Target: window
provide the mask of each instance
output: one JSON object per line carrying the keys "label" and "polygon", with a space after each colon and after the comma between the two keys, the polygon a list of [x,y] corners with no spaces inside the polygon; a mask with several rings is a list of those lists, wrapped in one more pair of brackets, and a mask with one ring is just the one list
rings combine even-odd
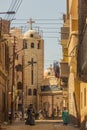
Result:
{"label": "window", "polygon": [[48,75],[51,75],[50,71],[49,73],[48,71]]}
{"label": "window", "polygon": [[27,49],[27,40],[25,38],[23,41],[23,49]]}
{"label": "window", "polygon": [[9,49],[6,43],[5,44],[5,69],[8,70],[9,70],[9,61],[8,63],[9,57]]}
{"label": "window", "polygon": [[31,48],[34,48],[34,43],[31,43]]}
{"label": "window", "polygon": [[40,43],[38,43],[38,49],[40,49]]}
{"label": "window", "polygon": [[22,66],[23,65],[20,64],[16,65],[15,69],[16,67],[16,71],[21,71],[22,73]]}
{"label": "window", "polygon": [[32,95],[32,91],[29,87],[28,91],[28,95]]}
{"label": "window", "polygon": [[33,89],[33,95],[35,95],[36,97],[37,93],[37,89]]}
{"label": "window", "polygon": [[15,53],[15,59],[18,60],[18,54]]}
{"label": "window", "polygon": [[22,89],[22,83],[20,82],[17,83],[17,88],[20,89]]}
{"label": "window", "polygon": [[33,37],[33,34],[30,34],[30,37]]}

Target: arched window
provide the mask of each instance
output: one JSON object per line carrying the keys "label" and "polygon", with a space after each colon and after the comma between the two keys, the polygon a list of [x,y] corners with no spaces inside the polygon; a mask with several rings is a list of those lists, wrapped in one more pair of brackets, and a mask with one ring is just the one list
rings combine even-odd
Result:
{"label": "arched window", "polygon": [[38,49],[40,49],[40,43],[38,43]]}
{"label": "arched window", "polygon": [[25,38],[23,41],[23,49],[27,49],[27,40]]}
{"label": "arched window", "polygon": [[20,64],[16,65],[15,69],[16,67],[16,71],[21,71],[22,73],[22,66],[23,65]]}
{"label": "arched window", "polygon": [[22,83],[20,82],[17,83],[17,88],[20,89],[22,89]]}
{"label": "arched window", "polygon": [[28,91],[28,95],[32,95],[32,91],[29,87]]}
{"label": "arched window", "polygon": [[31,43],[31,48],[34,48],[34,43]]}
{"label": "arched window", "polygon": [[15,53],[15,59],[18,60],[18,55],[19,54]]}
{"label": "arched window", "polygon": [[30,37],[33,37],[33,34],[30,34]]}
{"label": "arched window", "polygon": [[37,89],[33,89],[33,95],[35,95],[36,97],[37,93]]}

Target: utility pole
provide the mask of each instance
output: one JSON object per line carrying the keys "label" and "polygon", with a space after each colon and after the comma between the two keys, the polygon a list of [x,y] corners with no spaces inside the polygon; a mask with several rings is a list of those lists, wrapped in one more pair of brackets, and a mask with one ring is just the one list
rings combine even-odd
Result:
{"label": "utility pole", "polygon": [[15,48],[16,42],[15,41],[16,37],[14,36],[13,50],[13,65],[12,78],[12,83],[11,96],[11,116],[13,117],[11,117],[13,121],[14,111],[14,99],[13,95],[14,91],[13,93],[15,85]]}
{"label": "utility pole", "polygon": [[22,120],[24,117],[24,100],[23,102],[24,98],[24,56],[22,56]]}

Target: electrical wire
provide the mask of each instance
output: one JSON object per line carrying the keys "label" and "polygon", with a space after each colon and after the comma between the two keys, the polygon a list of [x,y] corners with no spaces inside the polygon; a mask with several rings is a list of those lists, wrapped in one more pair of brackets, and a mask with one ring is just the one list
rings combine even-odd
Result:
{"label": "electrical wire", "polygon": [[49,29],[53,30],[51,29],[57,29],[57,30],[61,28],[53,27],[37,27],[33,26],[33,28],[37,28],[46,29],[48,30]]}
{"label": "electrical wire", "polygon": [[[35,21],[34,25],[38,25],[39,26],[33,26],[33,29],[37,31],[42,37],[43,38],[47,39],[48,38],[52,38],[50,39],[54,38],[56,39],[60,38],[58,36],[61,34],[69,34],[67,32],[61,33],[61,31],[56,31],[62,28],[61,27],[60,25],[63,24],[58,21],[60,19],[45,19],[47,18],[43,19],[33,19],[33,21],[36,20]],[[29,21],[29,19],[16,19],[15,21],[17,22],[12,21],[12,27],[14,25],[18,27],[18,25],[21,30],[22,28],[22,33],[24,33],[29,30],[29,23],[28,25],[26,21]],[[58,26],[56,26],[57,23]],[[57,36],[54,35],[57,34]],[[57,21],[59,22],[56,22]],[[22,26],[19,26],[20,25]]]}
{"label": "electrical wire", "polygon": [[[53,21],[64,20],[60,18],[61,19],[32,19],[35,21]],[[16,21],[28,21],[30,19],[16,19]]]}
{"label": "electrical wire", "polygon": [[[22,0],[13,0],[15,1],[12,0],[11,4],[8,10],[10,12],[11,11],[15,11],[15,13],[17,12],[22,2]],[[14,18],[15,14],[10,14],[6,14],[5,19],[10,20]]]}
{"label": "electrical wire", "polygon": [[[47,24],[51,25],[50,24],[56,25],[54,24],[63,24],[61,23],[34,23],[37,24],[42,24],[49,25]],[[24,23],[22,22],[23,23],[19,22],[21,23],[17,22],[19,23],[16,22],[11,24],[26,24],[28,23]]]}
{"label": "electrical wire", "polygon": [[59,38],[59,37],[47,36],[43,36],[43,38]]}

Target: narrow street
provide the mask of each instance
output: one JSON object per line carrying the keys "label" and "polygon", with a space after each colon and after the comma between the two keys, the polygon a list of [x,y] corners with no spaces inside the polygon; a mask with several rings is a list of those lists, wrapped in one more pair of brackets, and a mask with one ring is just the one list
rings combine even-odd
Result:
{"label": "narrow street", "polygon": [[62,122],[59,122],[59,123],[55,121],[53,122],[52,123],[52,119],[51,122],[46,121],[48,122],[42,122],[38,121],[40,122],[36,121],[36,124],[31,126],[29,125],[25,125],[23,121],[16,121],[11,125],[6,126],[6,130],[30,130],[28,129],[33,130],[81,130],[78,128],[73,127],[75,126],[67,125],[63,125]]}
{"label": "narrow street", "polygon": [[[0,130],[63,130],[87,130],[87,0],[61,0],[57,1],[37,0],[1,0],[0,3]],[[25,123],[24,118],[26,121]],[[79,128],[76,127],[79,126]]]}

